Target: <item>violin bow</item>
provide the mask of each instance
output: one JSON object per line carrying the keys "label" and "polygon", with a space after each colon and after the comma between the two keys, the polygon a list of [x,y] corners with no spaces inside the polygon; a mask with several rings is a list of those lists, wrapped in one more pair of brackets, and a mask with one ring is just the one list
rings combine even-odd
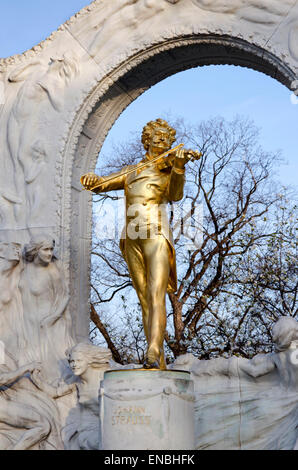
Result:
{"label": "violin bow", "polygon": [[[170,153],[174,152],[179,149],[183,147],[184,146],[183,142],[175,147],[152,159],[123,173],[122,174],[121,176],[125,176],[130,174],[138,170],[138,171],[154,163],[168,155]],[[106,183],[118,177],[119,176],[113,176],[108,178],[94,186],[90,189],[83,188],[83,190],[94,191],[92,190],[96,189],[101,186],[102,183]],[[202,156],[201,152],[197,158],[201,158],[199,157]],[[82,182],[82,178],[84,177],[81,177],[81,184]],[[191,157],[190,160],[193,158],[195,157]]]}
{"label": "violin bow", "polygon": [[[136,167],[131,169],[126,172],[125,172],[120,176],[125,176],[132,173],[137,170],[140,170],[146,167],[164,157],[170,153],[175,151],[184,146],[184,144],[179,144],[179,145],[167,151],[151,160],[149,160],[136,168]],[[93,190],[98,188],[103,182],[105,183],[110,181],[116,178],[118,176],[114,176],[106,179],[101,183],[98,184],[88,191],[93,191]],[[82,179],[84,177],[81,177],[81,181]],[[83,188],[84,189],[88,190],[89,189]]]}

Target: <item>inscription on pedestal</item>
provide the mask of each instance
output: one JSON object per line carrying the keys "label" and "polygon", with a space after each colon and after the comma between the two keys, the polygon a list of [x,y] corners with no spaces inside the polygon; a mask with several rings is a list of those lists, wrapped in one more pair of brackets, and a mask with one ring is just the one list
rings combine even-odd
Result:
{"label": "inscription on pedestal", "polygon": [[134,406],[126,407],[119,406],[113,410],[112,417],[112,425],[145,425],[150,426],[152,417],[146,411],[145,407]]}

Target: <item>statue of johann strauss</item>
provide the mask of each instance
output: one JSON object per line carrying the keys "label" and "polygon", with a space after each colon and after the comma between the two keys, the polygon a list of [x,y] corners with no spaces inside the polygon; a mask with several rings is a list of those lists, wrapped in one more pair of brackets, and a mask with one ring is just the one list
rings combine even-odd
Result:
{"label": "statue of johann strauss", "polygon": [[125,235],[121,240],[120,246],[127,265],[142,308],[143,324],[148,346],[144,367],[148,369],[166,369],[163,348],[164,337],[166,325],[166,313],[165,298],[166,292],[175,292],[177,288],[176,263],[173,238],[169,225],[166,208],[168,202],[181,200],[183,196],[185,165],[191,158],[199,159],[202,154],[189,150],[183,150],[181,145],[171,151],[171,147],[175,139],[176,131],[167,124],[162,118],[148,123],[143,129],[142,140],[146,153],[145,158],[135,165],[126,166],[120,171],[104,177],[89,173],[81,177],[81,182],[86,189],[98,193],[114,190],[124,190],[126,199],[126,220]]}

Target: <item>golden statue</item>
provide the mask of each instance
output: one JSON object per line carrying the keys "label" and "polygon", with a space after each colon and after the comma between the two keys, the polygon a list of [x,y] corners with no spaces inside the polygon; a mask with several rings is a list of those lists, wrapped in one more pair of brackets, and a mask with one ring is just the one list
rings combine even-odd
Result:
{"label": "golden statue", "polygon": [[121,251],[127,263],[132,281],[140,302],[142,310],[144,330],[148,345],[144,366],[147,369],[166,369],[163,347],[166,324],[166,309],[165,302],[166,292],[175,292],[177,288],[176,263],[173,236],[169,226],[166,208],[169,201],[179,201],[183,197],[185,165],[188,160],[200,158],[201,154],[190,150],[182,149],[183,143],[171,150],[172,145],[175,140],[176,131],[167,124],[162,118],[148,123],[143,129],[142,142],[147,153],[142,161],[135,165],[126,166],[120,171],[105,177],[100,177],[92,173],[81,176],[81,182],[85,189],[98,193],[114,190],[124,190],[126,199],[126,226],[120,244]]}

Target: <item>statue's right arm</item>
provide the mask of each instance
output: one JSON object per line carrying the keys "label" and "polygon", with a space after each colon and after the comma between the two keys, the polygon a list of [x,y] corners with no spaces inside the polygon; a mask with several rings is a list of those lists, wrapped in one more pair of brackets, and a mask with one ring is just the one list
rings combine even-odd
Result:
{"label": "statue's right arm", "polygon": [[54,386],[46,382],[44,378],[39,372],[40,371],[33,371],[32,376],[31,374],[31,379],[37,388],[42,391],[46,393],[54,398],[57,398],[68,394],[74,391],[75,389],[75,384],[70,384],[60,383],[56,386]]}
{"label": "statue's right arm", "polygon": [[85,189],[89,190],[97,194],[98,193],[106,192],[114,190],[119,190],[124,189],[124,187],[126,176],[126,172],[133,166],[126,166],[119,171],[111,174],[107,176],[100,177],[92,173],[88,173],[81,177],[81,183]]}

